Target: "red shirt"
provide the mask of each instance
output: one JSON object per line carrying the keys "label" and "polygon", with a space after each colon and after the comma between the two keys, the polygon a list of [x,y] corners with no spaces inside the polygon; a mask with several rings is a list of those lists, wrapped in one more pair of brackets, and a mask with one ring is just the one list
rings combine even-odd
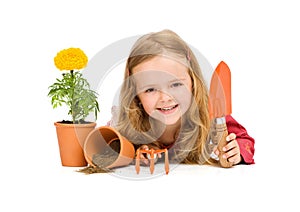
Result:
{"label": "red shirt", "polygon": [[226,122],[228,133],[235,133],[236,135],[236,139],[239,145],[241,157],[242,157],[242,163],[249,164],[254,164],[254,153],[255,151],[254,146],[255,140],[251,137],[248,134],[245,128],[241,125],[230,115],[226,116]]}

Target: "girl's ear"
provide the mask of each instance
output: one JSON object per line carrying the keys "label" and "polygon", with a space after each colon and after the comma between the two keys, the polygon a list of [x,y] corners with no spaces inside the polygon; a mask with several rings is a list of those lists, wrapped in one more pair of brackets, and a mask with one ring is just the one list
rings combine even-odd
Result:
{"label": "girl's ear", "polygon": [[129,77],[130,73],[129,74],[129,70],[130,69],[126,68],[125,73],[125,78]]}
{"label": "girl's ear", "polygon": [[191,61],[190,50],[188,48],[186,55],[186,57],[189,63]]}

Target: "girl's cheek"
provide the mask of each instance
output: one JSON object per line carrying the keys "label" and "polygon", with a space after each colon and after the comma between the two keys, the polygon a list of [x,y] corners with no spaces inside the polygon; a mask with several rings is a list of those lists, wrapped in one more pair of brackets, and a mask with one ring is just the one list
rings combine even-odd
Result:
{"label": "girl's cheek", "polygon": [[154,96],[146,95],[141,95],[140,98],[142,104],[144,109],[148,114],[149,116],[152,113],[155,107],[155,100]]}
{"label": "girl's cheek", "polygon": [[192,96],[192,92],[185,88],[181,88],[183,89],[179,89],[172,93],[173,96],[176,100],[177,101],[181,103],[182,104],[189,104],[191,101]]}

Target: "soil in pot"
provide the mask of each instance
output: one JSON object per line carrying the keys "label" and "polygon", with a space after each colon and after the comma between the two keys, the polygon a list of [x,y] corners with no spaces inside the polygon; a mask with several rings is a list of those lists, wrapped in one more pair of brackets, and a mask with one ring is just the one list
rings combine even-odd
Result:
{"label": "soil in pot", "polygon": [[99,153],[94,154],[92,157],[92,161],[95,166],[96,164],[96,167],[94,167],[90,165],[87,167],[80,170],[78,171],[81,172],[82,172],[86,174],[99,173],[103,173],[112,172],[112,170],[107,168],[104,168],[110,165],[118,158],[120,150],[120,140],[117,139],[113,141],[108,145]]}
{"label": "soil in pot", "polygon": [[[81,120],[74,123],[77,124],[88,124],[93,122]],[[57,123],[66,124],[73,124],[73,122],[68,120],[63,120]]]}

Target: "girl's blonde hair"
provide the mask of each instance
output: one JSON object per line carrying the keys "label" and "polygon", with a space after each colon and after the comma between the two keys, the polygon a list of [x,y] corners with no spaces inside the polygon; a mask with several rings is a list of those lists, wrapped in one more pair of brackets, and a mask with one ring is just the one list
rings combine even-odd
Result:
{"label": "girl's blonde hair", "polygon": [[131,77],[133,68],[139,64],[158,56],[165,56],[178,61],[186,65],[192,82],[192,89],[193,99],[191,105],[188,110],[183,116],[181,122],[181,128],[175,143],[172,147],[173,159],[175,161],[187,163],[204,163],[208,161],[210,151],[208,151],[208,138],[210,126],[210,121],[208,107],[208,94],[198,61],[188,45],[175,33],[169,30],[164,30],[159,32],[146,34],[137,40],[132,49],[127,61],[124,80],[120,94],[120,104],[119,119],[115,127],[120,131],[120,133],[137,145],[152,143],[159,146],[157,139],[157,135],[161,135],[163,127],[158,125],[143,109],[137,96],[136,86],[133,77]]}

